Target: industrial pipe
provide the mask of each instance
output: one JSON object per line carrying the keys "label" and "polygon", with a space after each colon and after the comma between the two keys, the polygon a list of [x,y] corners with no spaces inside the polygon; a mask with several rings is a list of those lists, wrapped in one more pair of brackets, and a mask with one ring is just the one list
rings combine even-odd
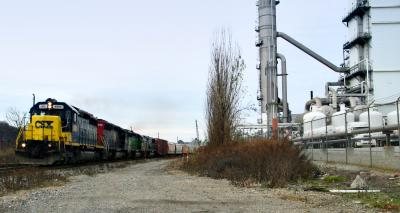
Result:
{"label": "industrial pipe", "polygon": [[354,109],[354,107],[358,106],[356,105],[361,105],[361,101],[359,97],[349,97],[345,99],[345,102],[349,104],[350,107]]}
{"label": "industrial pipe", "polygon": [[337,82],[327,82],[325,85],[325,94],[327,98],[329,94],[329,87],[332,86],[344,86],[344,82],[339,81]]}
{"label": "industrial pipe", "polygon": [[337,95],[337,91],[334,89],[330,89],[330,90],[332,94],[332,107],[336,112],[337,110],[338,100]]}
{"label": "industrial pipe", "polygon": [[282,86],[282,95],[283,113],[283,123],[287,123],[288,121],[288,113],[287,94],[287,73],[286,60],[285,56],[279,53],[277,53],[277,58],[281,60],[281,64]]}
{"label": "industrial pipe", "polygon": [[335,65],[329,61],[313,51],[304,45],[294,39],[286,34],[281,32],[277,32],[275,36],[280,37],[287,41],[301,50],[318,61],[325,65],[331,69],[336,72],[343,73],[345,73],[349,71],[350,69],[346,67],[339,67]]}
{"label": "industrial pipe", "polygon": [[311,107],[311,105],[315,104],[316,105],[319,107],[321,107],[323,105],[329,105],[330,101],[326,98],[322,98],[322,99],[318,97],[316,97],[306,102],[305,107],[305,112],[309,112]]}

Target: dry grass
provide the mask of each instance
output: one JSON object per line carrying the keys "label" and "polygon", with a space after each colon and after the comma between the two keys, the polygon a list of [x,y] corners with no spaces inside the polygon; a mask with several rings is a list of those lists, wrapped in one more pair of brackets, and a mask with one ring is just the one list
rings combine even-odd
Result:
{"label": "dry grass", "polygon": [[9,193],[21,190],[27,190],[37,188],[47,187],[52,186],[58,186],[62,185],[67,182],[69,177],[80,175],[86,175],[91,177],[100,174],[114,171],[115,170],[124,168],[133,164],[136,164],[137,162],[124,161],[120,162],[103,163],[91,165],[68,165],[57,167],[38,167],[24,168],[0,172],[0,197]]}
{"label": "dry grass", "polygon": [[37,168],[27,168],[23,169],[19,169],[5,173],[0,174],[0,196],[15,191],[25,189],[23,190],[39,187],[52,186],[61,184],[66,181],[66,177],[62,175],[53,172],[49,172],[43,169]]}
{"label": "dry grass", "polygon": [[232,142],[229,146],[205,147],[201,149],[188,161],[182,167],[185,171],[215,178],[225,178],[230,180],[234,183],[243,186],[251,185],[251,183],[259,183],[268,187],[284,187],[288,182],[300,179],[309,178],[317,170],[306,157],[303,153],[301,149],[293,146],[287,141],[283,141],[260,139],[254,139],[249,142]]}
{"label": "dry grass", "polygon": [[15,155],[15,151],[14,147],[8,147],[10,148],[5,148],[0,150],[0,163],[15,163],[16,160]]}

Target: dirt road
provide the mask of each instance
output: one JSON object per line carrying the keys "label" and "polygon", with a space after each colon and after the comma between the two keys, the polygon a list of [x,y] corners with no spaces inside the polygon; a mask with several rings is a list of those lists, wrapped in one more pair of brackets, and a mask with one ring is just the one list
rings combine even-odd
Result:
{"label": "dirt road", "polygon": [[228,181],[192,176],[179,171],[165,169],[170,162],[169,160],[158,160],[133,165],[108,173],[91,176],[82,175],[73,177],[70,181],[63,186],[22,192],[0,198],[0,212],[133,212],[363,212],[368,211],[360,205],[344,201],[338,196],[321,193],[290,190],[286,189],[244,188],[232,186]]}

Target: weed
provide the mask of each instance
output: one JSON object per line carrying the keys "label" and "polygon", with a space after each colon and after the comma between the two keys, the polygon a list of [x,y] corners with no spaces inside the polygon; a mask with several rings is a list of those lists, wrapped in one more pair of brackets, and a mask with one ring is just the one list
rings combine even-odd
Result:
{"label": "weed", "polygon": [[327,183],[335,183],[344,182],[346,181],[346,177],[342,176],[327,176],[323,178],[323,181]]}
{"label": "weed", "polygon": [[260,139],[254,139],[249,142],[235,142],[229,143],[229,146],[220,146],[204,147],[198,150],[196,154],[187,162],[183,164],[182,168],[187,171],[198,174],[215,178],[225,178],[230,180],[237,185],[248,186],[250,181],[271,187],[283,187],[289,182],[304,178],[310,178],[316,169],[306,157],[300,148],[291,145],[288,141],[284,141]]}
{"label": "weed", "polygon": [[348,194],[342,195],[347,198],[352,199],[352,200],[357,199],[361,200],[361,202],[375,208],[392,211],[400,211],[400,199],[391,197],[389,193],[381,192],[379,193],[364,193],[352,194]]}

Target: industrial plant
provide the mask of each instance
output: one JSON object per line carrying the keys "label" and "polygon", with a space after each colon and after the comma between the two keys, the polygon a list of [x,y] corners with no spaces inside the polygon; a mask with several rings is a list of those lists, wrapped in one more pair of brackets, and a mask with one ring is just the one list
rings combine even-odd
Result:
{"label": "industrial plant", "polygon": [[[324,141],[326,146],[330,144],[341,143],[348,142],[353,146],[360,146],[367,144],[371,146],[398,143],[399,116],[398,105],[400,94],[400,64],[398,52],[400,48],[400,42],[398,38],[400,34],[400,1],[394,0],[349,0],[346,13],[341,20],[346,28],[349,40],[343,44],[343,63],[336,65],[317,53],[319,50],[312,50],[290,36],[290,32],[280,32],[276,21],[279,17],[276,12],[280,2],[275,0],[259,0],[257,3],[259,18],[256,30],[259,36],[256,45],[259,49],[259,63],[256,67],[259,71],[259,92],[257,98],[260,102],[261,114],[258,125],[254,125],[248,129],[260,127],[262,134],[268,137],[287,137],[296,142],[304,142]],[[282,39],[293,45],[338,74],[338,81],[325,83],[325,97],[315,97],[311,94],[310,100],[304,103],[305,108],[304,113],[300,115],[301,119],[294,120],[288,102],[287,75],[291,73],[286,68],[286,60],[296,60],[285,57],[283,52],[277,52],[277,39]],[[281,81],[282,88],[278,88],[278,81]],[[279,91],[280,89],[283,97],[278,97]],[[369,138],[365,140],[364,134],[368,134]]]}

